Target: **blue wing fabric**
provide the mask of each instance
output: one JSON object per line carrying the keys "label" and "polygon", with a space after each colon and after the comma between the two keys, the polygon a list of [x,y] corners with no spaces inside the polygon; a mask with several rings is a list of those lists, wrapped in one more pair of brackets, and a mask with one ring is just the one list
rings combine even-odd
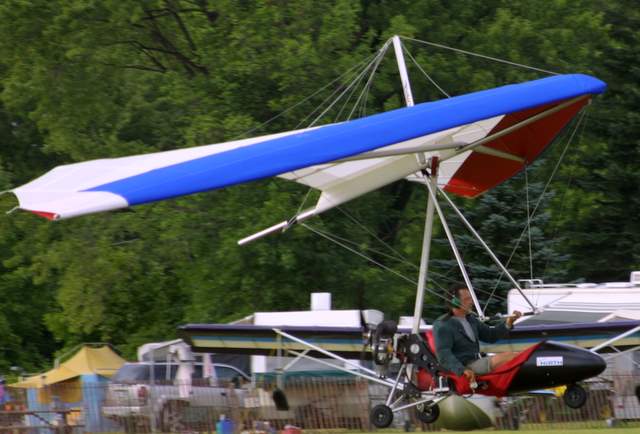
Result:
{"label": "blue wing fabric", "polygon": [[88,189],[87,191],[104,191],[123,196],[131,206],[188,194],[211,190],[272,176],[298,169],[337,160],[414,138],[492,117],[524,110],[583,95],[602,93],[606,87],[605,83],[591,76],[576,74],[555,76],[519,84],[509,85],[383,113],[290,136],[284,137],[170,166]]}

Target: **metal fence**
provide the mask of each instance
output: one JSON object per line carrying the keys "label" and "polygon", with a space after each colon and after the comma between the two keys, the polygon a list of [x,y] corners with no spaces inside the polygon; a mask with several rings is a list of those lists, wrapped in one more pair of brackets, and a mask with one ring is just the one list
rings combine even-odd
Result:
{"label": "metal fence", "polygon": [[[82,384],[75,382],[37,389],[9,389],[11,400],[4,404],[0,413],[0,432],[30,433],[117,432],[215,432],[222,415],[227,421],[222,431],[276,432],[289,424],[307,430],[344,429],[354,431],[373,431],[369,421],[370,408],[384,398],[384,390],[363,380],[351,377],[298,377],[287,379],[284,388],[289,406],[287,411],[277,410],[272,398],[273,382],[266,381],[238,388],[233,385],[192,384],[188,385],[158,384],[123,387],[107,383]],[[589,396],[586,406],[576,411],[564,406],[561,397],[551,394],[503,398],[495,402],[496,429],[564,428],[601,427],[614,424],[640,426],[640,402],[635,394],[640,378],[631,376],[616,376],[610,381],[588,382]],[[434,427],[421,424],[411,411],[395,416],[395,428],[419,431],[433,431]]]}

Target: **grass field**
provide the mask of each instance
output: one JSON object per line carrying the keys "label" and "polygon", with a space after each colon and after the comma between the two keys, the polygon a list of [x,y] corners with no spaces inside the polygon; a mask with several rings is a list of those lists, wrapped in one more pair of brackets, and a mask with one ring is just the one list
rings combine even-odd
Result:
{"label": "grass field", "polygon": [[[525,433],[528,434],[561,434],[565,433],[582,434],[602,434],[606,433],[613,434],[632,434],[638,432],[638,428],[631,427],[629,428],[592,428],[570,429],[537,429],[507,430],[473,431],[471,432],[483,433],[510,434]],[[459,431],[442,431],[448,433],[463,433]],[[469,433],[469,430],[464,432]]]}
{"label": "grass field", "polygon": [[[482,433],[505,434],[562,434],[566,433],[573,434],[634,434],[640,432],[640,425],[636,424],[632,424],[628,427],[610,428],[604,426],[597,428],[559,428],[537,427],[524,427],[519,430],[488,430],[466,431],[438,431],[449,434],[461,433]],[[380,430],[367,434],[404,434],[404,431],[394,430],[389,429],[387,430]],[[364,434],[360,431],[344,432],[341,434]],[[421,433],[422,431],[416,429],[415,433]],[[314,431],[304,431],[311,434]],[[319,433],[324,431],[317,431]]]}

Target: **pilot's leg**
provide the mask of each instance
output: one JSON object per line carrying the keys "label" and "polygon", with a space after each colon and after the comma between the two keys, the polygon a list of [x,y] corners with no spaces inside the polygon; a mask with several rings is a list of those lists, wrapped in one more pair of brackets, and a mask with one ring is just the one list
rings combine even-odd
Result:
{"label": "pilot's leg", "polygon": [[492,371],[502,365],[508,362],[514,358],[520,353],[517,352],[506,352],[500,353],[495,355],[490,358],[490,367]]}
{"label": "pilot's leg", "polygon": [[492,370],[491,365],[491,357],[482,357],[466,365],[466,367],[470,369],[477,375],[483,375],[487,374]]}

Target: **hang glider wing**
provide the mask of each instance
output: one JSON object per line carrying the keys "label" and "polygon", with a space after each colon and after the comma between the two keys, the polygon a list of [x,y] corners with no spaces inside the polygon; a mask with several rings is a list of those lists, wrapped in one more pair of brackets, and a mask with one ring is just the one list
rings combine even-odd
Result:
{"label": "hang glider wing", "polygon": [[225,143],[129,157],[97,160],[57,167],[39,178],[12,191],[18,198],[21,208],[51,219],[60,219],[132,206],[215,189],[273,176],[280,176],[323,190],[314,215],[388,183],[404,178],[425,168],[425,156],[438,155],[442,161],[441,176],[446,190],[463,196],[474,197],[514,175],[525,165],[534,160],[591,97],[604,91],[606,84],[595,78],[580,74],[556,76],[519,84],[505,86],[396,110],[342,123]]}

